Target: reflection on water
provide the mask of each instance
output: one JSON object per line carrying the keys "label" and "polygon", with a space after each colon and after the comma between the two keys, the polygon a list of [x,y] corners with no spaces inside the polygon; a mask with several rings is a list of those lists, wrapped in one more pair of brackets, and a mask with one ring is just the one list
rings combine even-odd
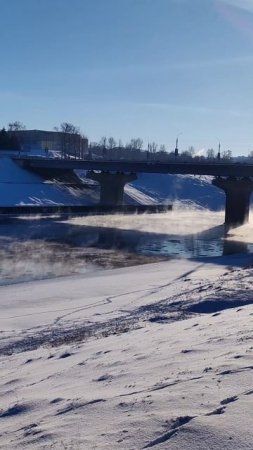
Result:
{"label": "reflection on water", "polygon": [[[119,219],[97,218],[97,220],[84,218],[77,220],[64,221],[49,219],[19,219],[0,222],[0,285],[10,283],[36,279],[64,276],[74,274],[81,274],[101,268],[106,269],[147,263],[172,258],[208,257],[226,254],[247,252],[253,250],[252,244],[246,244],[242,242],[228,241],[224,238],[224,230],[223,225],[219,225],[221,217],[217,213],[211,222],[209,216],[202,216],[198,211],[190,220],[184,216],[161,215],[132,217],[123,216]],[[175,225],[183,219],[185,224]],[[198,232],[194,233],[195,228]]]}

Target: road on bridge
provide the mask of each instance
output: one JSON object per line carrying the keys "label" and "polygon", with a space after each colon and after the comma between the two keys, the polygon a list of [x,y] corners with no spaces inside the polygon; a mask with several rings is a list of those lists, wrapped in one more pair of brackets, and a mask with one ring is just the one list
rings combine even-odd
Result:
{"label": "road on bridge", "polygon": [[231,177],[253,177],[253,164],[228,162],[219,161],[213,162],[201,161],[181,162],[175,161],[169,162],[139,161],[117,160],[92,160],[70,159],[36,158],[23,157],[21,158],[13,158],[16,162],[25,168],[36,169],[42,168],[46,169],[71,170],[87,170],[130,173],[150,173],[173,174],[182,174],[203,175]]}

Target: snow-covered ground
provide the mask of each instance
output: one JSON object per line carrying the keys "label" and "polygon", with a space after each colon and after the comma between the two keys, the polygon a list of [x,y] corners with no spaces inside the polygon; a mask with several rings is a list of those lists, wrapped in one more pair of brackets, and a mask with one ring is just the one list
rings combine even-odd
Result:
{"label": "snow-covered ground", "polygon": [[242,257],[223,257],[210,260],[184,261],[178,262],[172,261],[129,268],[104,271],[67,278],[0,287],[1,377],[0,448],[7,449],[141,449],[145,448],[166,449],[218,450],[223,449],[252,449],[253,350],[252,333],[253,320],[252,295],[252,254]]}

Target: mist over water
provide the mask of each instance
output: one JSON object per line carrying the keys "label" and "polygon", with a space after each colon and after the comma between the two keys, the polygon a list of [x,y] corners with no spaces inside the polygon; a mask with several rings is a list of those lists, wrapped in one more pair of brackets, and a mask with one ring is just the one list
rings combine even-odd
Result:
{"label": "mist over water", "polygon": [[80,217],[64,220],[57,218],[23,218],[0,221],[0,285],[31,280],[81,274],[101,269],[108,269],[152,262],[174,258],[206,257],[217,256],[225,254],[253,251],[253,226],[249,224],[232,231],[224,240],[224,212],[213,212],[206,210],[188,208],[184,206],[163,214],[92,216]]}

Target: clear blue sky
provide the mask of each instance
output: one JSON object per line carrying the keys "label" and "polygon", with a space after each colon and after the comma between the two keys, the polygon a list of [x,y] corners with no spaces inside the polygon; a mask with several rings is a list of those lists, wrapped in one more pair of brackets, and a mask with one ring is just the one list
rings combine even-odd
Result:
{"label": "clear blue sky", "polygon": [[122,139],[124,143],[135,137],[141,137],[146,142],[155,141],[173,150],[178,133],[180,148],[188,148],[191,144],[198,149],[212,147],[217,148],[219,139],[224,150],[231,149],[234,154],[246,154],[253,149],[253,0],[28,0],[0,0],[1,21],[0,32],[0,126],[7,125],[9,121],[20,120],[29,128],[50,129],[64,121],[68,121],[80,127],[91,141],[97,141],[104,135]]}

